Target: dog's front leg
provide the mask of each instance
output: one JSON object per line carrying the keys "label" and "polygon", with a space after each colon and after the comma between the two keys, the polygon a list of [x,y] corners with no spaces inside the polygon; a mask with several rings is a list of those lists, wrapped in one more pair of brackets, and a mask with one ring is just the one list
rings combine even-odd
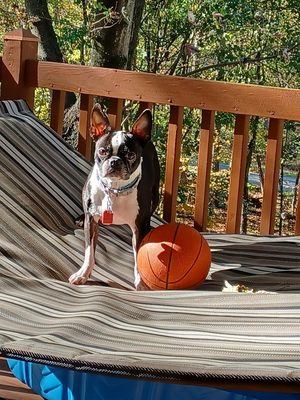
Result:
{"label": "dog's front leg", "polygon": [[137,253],[142,241],[145,236],[150,230],[150,218],[149,218],[144,221],[137,223],[133,226],[130,226],[132,231],[132,244],[134,255],[134,285],[137,290],[149,290],[143,282],[139,273],[137,265]]}
{"label": "dog's front leg", "polygon": [[138,228],[137,226],[130,226],[130,227],[132,231],[132,245],[134,256],[134,285],[137,290],[141,282],[140,274],[139,274],[137,266],[137,251],[141,242],[139,229]]}
{"label": "dog's front leg", "polygon": [[69,281],[72,284],[78,285],[81,284],[85,284],[89,278],[95,265],[95,251],[97,242],[98,234],[98,223],[93,216],[87,213],[85,216],[84,226],[85,238],[85,256],[83,264],[81,268],[77,272],[70,276]]}

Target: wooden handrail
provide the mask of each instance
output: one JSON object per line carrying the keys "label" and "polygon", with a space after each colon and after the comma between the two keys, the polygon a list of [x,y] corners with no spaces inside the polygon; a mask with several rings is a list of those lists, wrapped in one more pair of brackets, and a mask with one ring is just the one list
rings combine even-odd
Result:
{"label": "wooden handrail", "polygon": [[263,86],[242,84],[186,78],[104,68],[83,66],[41,61],[27,60],[26,65],[26,81],[28,86],[62,90],[93,95],[170,105],[219,111],[237,114],[300,121],[300,90],[276,88]]}

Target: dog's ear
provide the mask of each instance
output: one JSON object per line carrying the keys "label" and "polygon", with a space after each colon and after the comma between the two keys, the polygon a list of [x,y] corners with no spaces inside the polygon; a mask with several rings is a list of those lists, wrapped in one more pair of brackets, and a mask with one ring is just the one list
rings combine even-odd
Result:
{"label": "dog's ear", "polygon": [[92,110],[90,122],[90,133],[93,140],[97,140],[99,137],[107,133],[111,130],[110,124],[107,116],[103,111],[100,105],[101,104],[96,103],[93,108]]}
{"label": "dog's ear", "polygon": [[150,140],[151,139],[152,121],[152,115],[150,110],[146,108],[142,113],[137,119],[134,123],[131,131],[134,136],[138,137],[141,141],[146,142]]}

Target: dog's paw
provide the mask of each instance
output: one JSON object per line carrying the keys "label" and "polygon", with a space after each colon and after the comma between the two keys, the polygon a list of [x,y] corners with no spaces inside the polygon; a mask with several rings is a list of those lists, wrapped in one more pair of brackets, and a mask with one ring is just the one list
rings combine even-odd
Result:
{"label": "dog's paw", "polygon": [[90,274],[86,273],[84,273],[79,270],[79,271],[73,274],[69,277],[69,283],[73,284],[74,285],[82,285],[86,283],[90,276]]}
{"label": "dog's paw", "polygon": [[137,290],[142,281],[141,280],[140,274],[137,271],[137,269],[135,269],[134,274],[134,285]]}

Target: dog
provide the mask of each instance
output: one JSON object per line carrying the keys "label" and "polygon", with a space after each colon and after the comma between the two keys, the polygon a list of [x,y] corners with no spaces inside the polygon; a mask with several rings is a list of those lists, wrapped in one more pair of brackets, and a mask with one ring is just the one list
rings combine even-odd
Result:
{"label": "dog", "polygon": [[150,230],[150,223],[151,217],[159,203],[159,191],[160,169],[158,156],[154,145],[151,141],[152,115],[149,109],[143,111],[134,123],[130,132],[116,131],[111,127],[107,116],[99,104],[95,104],[91,114],[91,125],[90,132],[95,142],[94,165],[84,186],[82,195],[84,215],[85,251],[83,266],[69,278],[69,282],[76,285],[83,284],[89,279],[95,264],[95,251],[98,235],[98,224],[127,224],[132,230],[132,243],[135,263],[134,270],[134,284],[137,289],[141,283],[141,279],[137,269],[137,251],[143,238]]}

